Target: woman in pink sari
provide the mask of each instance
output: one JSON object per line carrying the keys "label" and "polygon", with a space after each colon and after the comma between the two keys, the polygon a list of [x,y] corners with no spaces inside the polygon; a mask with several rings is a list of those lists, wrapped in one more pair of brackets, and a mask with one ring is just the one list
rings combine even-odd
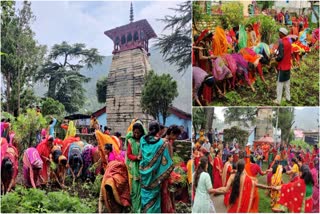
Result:
{"label": "woman in pink sari", "polygon": [[1,160],[0,164],[1,172],[1,189],[4,193],[8,192],[15,186],[16,182],[16,178],[18,174],[18,152],[16,148],[10,143],[9,145],[6,139],[7,138],[1,138],[0,142],[1,148]]}
{"label": "woman in pink sari", "polygon": [[39,154],[38,150],[32,147],[27,149],[24,153],[23,160],[23,171],[24,181],[26,186],[29,187],[37,188],[41,184],[40,180],[42,179],[40,173],[41,170],[43,166],[43,162]]}

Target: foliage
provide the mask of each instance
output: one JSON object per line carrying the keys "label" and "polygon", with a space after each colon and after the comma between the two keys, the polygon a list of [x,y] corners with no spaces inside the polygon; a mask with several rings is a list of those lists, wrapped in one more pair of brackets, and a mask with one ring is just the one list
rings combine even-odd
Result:
{"label": "foliage", "polygon": [[191,207],[191,205],[189,204],[184,203],[180,201],[175,204],[176,212],[177,213],[190,213],[192,212]]}
{"label": "foliage", "polygon": [[164,126],[167,120],[166,119],[169,115],[168,109],[172,104],[173,100],[178,96],[177,86],[177,82],[173,79],[171,75],[167,74],[157,75],[154,71],[150,71],[146,76],[144,86],[142,90],[141,105],[144,112],[151,115],[160,122],[160,115],[162,115],[163,121]]}
{"label": "foliage", "polygon": [[106,103],[107,93],[106,95],[107,91],[107,77],[103,77],[99,79],[96,84],[96,93],[98,100],[99,103]]}
{"label": "foliage", "polygon": [[13,130],[15,133],[15,139],[19,145],[19,150],[22,151],[29,147],[34,146],[36,142],[36,136],[37,132],[41,130],[42,128],[46,128],[46,122],[45,118],[41,115],[42,114],[38,115],[35,109],[27,109],[27,112],[24,114],[20,114],[17,118],[16,120],[12,121]]}
{"label": "foliage", "polygon": [[274,5],[274,1],[257,1],[258,6],[262,9],[261,10],[267,9],[272,7]]}
{"label": "foliage", "polygon": [[43,99],[41,104],[42,114],[43,116],[52,115],[57,115],[61,116],[65,114],[65,109],[63,104],[58,101],[53,99],[49,97],[44,99]]}
{"label": "foliage", "polygon": [[198,24],[201,23],[212,23],[213,21],[213,16],[203,11],[203,9],[201,5],[202,3],[203,5],[204,1],[192,1],[192,11],[193,9],[192,18],[192,28],[199,33],[205,29],[205,26]]}
{"label": "foliage", "polygon": [[205,128],[206,118],[205,112],[205,108],[193,108],[192,111],[192,118],[193,116],[192,120],[193,128],[195,133],[198,133],[199,130],[203,128]]}
{"label": "foliage", "polygon": [[170,64],[174,64],[178,66],[178,72],[186,71],[186,69],[190,66],[191,58],[191,24],[192,10],[191,1],[187,1],[177,4],[178,8],[170,8],[174,11],[180,15],[173,15],[175,16],[167,15],[162,19],[160,20],[167,24],[166,25],[163,30],[172,29],[172,33],[169,35],[162,35],[160,36],[156,45],[157,48],[161,49],[161,52],[166,61],[170,63]]}
{"label": "foliage", "polygon": [[88,193],[95,197],[98,197],[100,192],[101,184],[103,177],[104,176],[100,174],[96,176],[94,183],[84,183],[82,187],[86,190],[90,192]]}
{"label": "foliage", "polygon": [[276,127],[277,119],[278,117],[278,128],[281,129],[281,140],[286,142],[287,144],[289,141],[289,140],[291,129],[294,123],[294,108],[292,107],[288,107],[284,108],[274,108],[273,110],[274,114],[273,119],[273,126]]}
{"label": "foliage", "polygon": [[64,41],[60,44],[55,44],[52,48],[46,62],[36,77],[37,81],[41,80],[48,84],[48,89],[47,96],[57,100],[65,106],[66,111],[70,113],[78,111],[82,107],[85,102],[83,95],[85,90],[81,84],[89,81],[90,79],[79,73],[79,70],[85,66],[92,70],[94,64],[101,64],[103,57],[99,55],[98,50],[94,48],[87,50],[85,44],[78,43],[71,45]]}
{"label": "foliage", "polygon": [[15,117],[11,114],[7,112],[2,111],[1,114],[1,119],[4,119],[2,118],[6,119],[10,119],[10,121],[14,121],[15,119]]}
{"label": "foliage", "polygon": [[45,191],[37,189],[31,188],[27,189],[20,186],[16,186],[15,191],[9,193],[1,197],[1,211],[5,213],[92,213],[96,211],[95,205],[91,202],[81,199],[77,197],[71,197],[68,192],[63,191],[46,193]]}
{"label": "foliage", "polygon": [[[31,25],[35,18],[32,13],[31,8],[31,2],[24,1],[21,9],[15,10],[15,1],[1,1],[1,52],[7,53],[1,59],[1,73],[3,76],[3,80],[5,91],[5,99],[6,111],[15,114],[15,116],[20,113],[20,108],[25,108],[27,104],[32,103],[32,99],[35,96],[26,96],[30,94],[30,88],[34,83],[33,79],[39,67],[42,63],[46,50],[45,46],[38,45],[36,40],[34,38],[34,34],[31,28]],[[24,95],[23,100],[20,99]]]}
{"label": "foliage", "polygon": [[312,151],[312,146],[309,145],[309,144],[302,140],[292,140],[294,141],[290,141],[290,145],[292,146],[295,145],[296,147],[301,146],[301,147],[303,150],[310,149],[308,150]]}
{"label": "foliage", "polygon": [[279,38],[279,36],[278,31],[281,26],[280,27],[279,23],[274,20],[273,17],[267,16],[261,14],[253,17],[251,17],[247,20],[246,24],[250,24],[257,23],[259,22],[261,26],[260,27],[261,41],[265,43],[270,44],[275,43]]}
{"label": "foliage", "polygon": [[243,10],[243,4],[239,2],[228,2],[221,5],[222,14],[219,18],[224,29],[229,29],[235,26],[237,26],[241,24],[243,19],[244,19]]}
{"label": "foliage", "polygon": [[226,108],[224,114],[225,119],[225,123],[230,124],[233,122],[238,122],[245,127],[249,127],[249,126],[254,124],[255,122],[257,110],[256,108],[246,107],[242,108]]}
{"label": "foliage", "polygon": [[240,127],[234,126],[229,129],[225,129],[223,130],[224,136],[224,141],[227,142],[231,142],[236,138],[239,145],[245,146],[247,144],[248,136],[248,132],[239,128]]}

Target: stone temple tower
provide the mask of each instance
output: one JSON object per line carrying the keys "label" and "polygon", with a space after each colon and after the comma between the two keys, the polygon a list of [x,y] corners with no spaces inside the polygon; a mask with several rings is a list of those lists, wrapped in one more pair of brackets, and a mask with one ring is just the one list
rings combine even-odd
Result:
{"label": "stone temple tower", "polygon": [[256,127],[255,134],[255,140],[261,139],[260,138],[268,135],[271,137],[273,137],[273,126],[272,121],[273,115],[272,108],[270,107],[265,107],[261,106],[263,107],[257,107]]}
{"label": "stone temple tower", "polygon": [[112,63],[109,71],[107,83],[107,97],[106,102],[107,126],[112,128],[112,132],[117,131],[124,134],[133,118],[140,118],[146,124],[150,118],[142,112],[140,105],[141,95],[143,85],[145,76],[151,69],[148,57],[148,40],[158,37],[146,19],[133,22],[133,10],[131,2],[130,17],[130,23],[104,32],[104,34],[112,40],[114,44]]}

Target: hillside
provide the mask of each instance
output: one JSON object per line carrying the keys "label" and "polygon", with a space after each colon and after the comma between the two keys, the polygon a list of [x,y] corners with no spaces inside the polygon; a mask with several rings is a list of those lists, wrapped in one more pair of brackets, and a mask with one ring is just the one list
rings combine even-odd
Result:
{"label": "hillside", "polygon": [[[151,56],[149,58],[151,66],[154,71],[159,74],[168,73],[172,75],[173,79],[177,81],[178,85],[178,91],[179,95],[174,101],[173,105],[178,108],[186,112],[191,113],[191,68],[183,74],[176,73],[176,68],[168,63],[164,62],[162,56],[158,50],[152,47],[150,51]],[[85,98],[86,98],[86,102],[80,112],[94,112],[100,108],[105,104],[98,103],[96,95],[96,84],[97,80],[103,77],[108,75],[108,71],[111,66],[112,56],[106,56],[103,61],[101,65],[96,65],[90,70],[86,68],[82,69],[80,73],[92,79],[89,82],[84,84],[84,88],[86,89]],[[36,84],[34,88],[35,92],[38,96],[43,96],[44,93],[48,91],[46,86],[45,89],[43,84]]]}
{"label": "hillside", "polygon": [[317,107],[305,107],[301,109],[299,108],[297,109],[296,107],[295,112],[295,122],[293,126],[301,129],[308,130],[317,129],[318,125],[319,115],[319,108]]}

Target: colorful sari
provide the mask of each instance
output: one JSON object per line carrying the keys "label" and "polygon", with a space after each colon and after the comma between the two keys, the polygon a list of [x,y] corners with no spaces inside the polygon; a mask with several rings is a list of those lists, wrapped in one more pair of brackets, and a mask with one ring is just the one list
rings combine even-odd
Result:
{"label": "colorful sari", "polygon": [[[140,160],[132,160],[127,156],[126,160],[126,164],[128,169],[130,188],[130,193],[132,204],[132,210],[130,210],[134,213],[140,213],[141,205],[141,185],[140,181],[139,164]],[[139,155],[140,151],[140,142],[133,138],[131,130],[127,135],[126,140],[127,138],[127,144],[129,144],[131,149],[132,155],[137,156]]]}
{"label": "colorful sari", "polygon": [[[37,168],[41,169],[43,166],[43,162],[39,154],[38,150],[32,147],[30,148],[29,148],[24,152],[23,161],[23,173],[25,185],[28,187],[32,187],[33,185],[38,186],[40,186],[40,179],[38,178],[34,178],[34,175],[33,168]],[[32,182],[36,181],[35,182],[35,183]]]}
{"label": "colorful sari", "polygon": [[239,195],[234,204],[232,204],[228,206],[228,213],[249,213],[251,210],[254,196],[255,182],[247,175],[245,171],[244,170],[244,174],[241,176],[240,181],[240,186]]}
{"label": "colorful sari", "polygon": [[[274,187],[282,185],[282,172],[283,170],[282,165],[279,164],[277,167],[277,169],[275,175],[274,173],[271,179],[271,186],[275,186]],[[274,190],[270,190],[271,204],[271,208],[276,210],[277,209],[279,208],[279,204],[277,202],[280,197],[280,191]]]}
{"label": "colorful sari", "polygon": [[19,165],[18,160],[19,156],[18,151],[12,144],[8,144],[7,140],[5,138],[1,138],[1,157],[0,168],[2,168],[2,162],[4,158],[8,158],[12,162],[13,172],[11,180],[12,179],[13,179],[13,183],[12,187],[14,187],[16,182],[16,178],[18,174],[18,169]]}
{"label": "colorful sari", "polygon": [[173,162],[170,156],[168,148],[167,143],[164,143],[163,139],[157,139],[150,135],[148,140],[143,136],[140,141],[140,147],[142,155],[142,159],[140,162],[140,170],[139,170],[141,177],[141,201],[142,203],[141,212],[156,213],[161,213],[161,189],[160,189],[162,181],[169,177],[170,174],[174,167]]}
{"label": "colorful sari", "polygon": [[122,162],[118,161],[112,161],[107,165],[101,185],[100,193],[99,206],[99,211],[101,214],[102,208],[102,204],[103,202],[108,212],[119,212],[117,213],[123,212],[123,208],[131,206],[130,193],[128,179],[128,173],[126,165]]}
{"label": "colorful sari", "polygon": [[228,43],[226,35],[224,30],[220,27],[216,27],[213,39],[212,44],[213,55],[218,56],[222,55],[227,53],[228,45]]}
{"label": "colorful sari", "polygon": [[75,137],[76,133],[76,127],[74,126],[74,122],[72,121],[70,121],[68,127],[67,132],[65,138],[66,139],[70,137]]}
{"label": "colorful sari", "polygon": [[219,81],[224,80],[224,79],[232,77],[232,73],[230,69],[228,68],[226,63],[225,62],[222,57],[219,57],[214,60],[212,60],[213,66],[212,73],[215,79]]}
{"label": "colorful sari", "polygon": [[299,178],[297,181],[282,185],[280,192],[281,193],[279,201],[278,200],[279,205],[278,209],[272,209],[275,211],[293,212],[296,213],[301,212],[310,213],[312,210],[313,205],[312,198],[312,185],[306,185],[303,179]]}
{"label": "colorful sari", "polygon": [[214,158],[213,173],[213,179],[214,181],[213,188],[217,188],[222,187],[222,178],[220,172],[217,168],[219,168],[222,172],[223,166],[222,159],[220,157],[216,157]]}

